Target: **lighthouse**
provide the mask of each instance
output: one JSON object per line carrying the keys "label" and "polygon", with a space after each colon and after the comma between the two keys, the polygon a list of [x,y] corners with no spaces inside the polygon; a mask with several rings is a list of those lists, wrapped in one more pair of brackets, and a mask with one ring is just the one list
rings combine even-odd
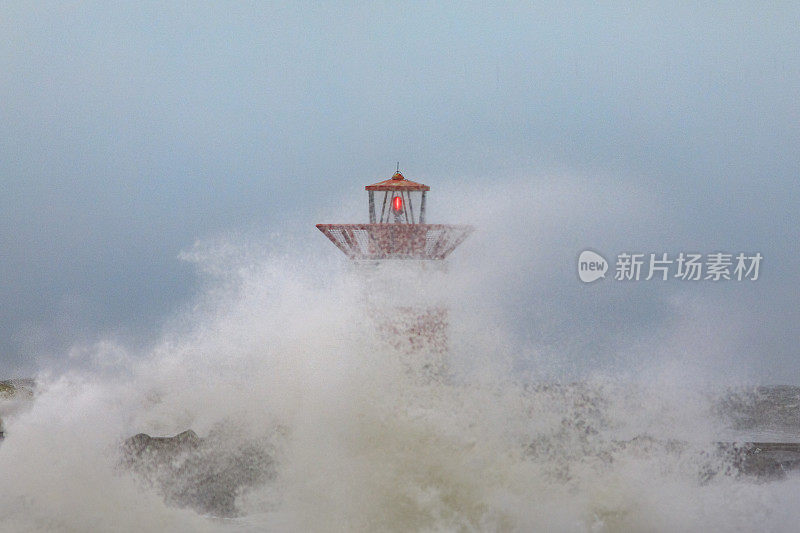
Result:
{"label": "lighthouse", "polygon": [[447,348],[447,332],[448,316],[447,307],[435,298],[433,287],[440,285],[437,281],[445,271],[445,260],[468,236],[474,229],[468,225],[430,224],[426,221],[427,197],[430,186],[406,179],[398,170],[391,178],[367,186],[369,223],[335,224],[316,224],[317,228],[350,259],[363,278],[364,291],[369,313],[384,340],[395,349],[408,354],[426,352],[441,360],[425,365],[429,367],[440,367]]}

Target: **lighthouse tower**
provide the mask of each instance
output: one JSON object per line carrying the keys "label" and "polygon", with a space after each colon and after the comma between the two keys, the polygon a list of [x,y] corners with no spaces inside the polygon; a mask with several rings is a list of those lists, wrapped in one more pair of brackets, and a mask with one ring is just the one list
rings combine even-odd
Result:
{"label": "lighthouse tower", "polygon": [[369,197],[369,224],[317,224],[317,228],[351,260],[363,277],[368,310],[383,340],[396,349],[407,354],[426,352],[436,358],[424,364],[425,368],[440,371],[444,368],[444,355],[447,350],[447,308],[433,294],[444,269],[444,260],[474,230],[470,225],[428,224],[425,218],[428,186],[408,180],[398,171],[391,178],[365,187]]}
{"label": "lighthouse tower", "polygon": [[433,291],[429,290],[444,270],[444,259],[474,231],[470,225],[428,224],[426,220],[426,201],[430,186],[408,180],[398,171],[389,179],[367,186],[370,222],[366,224],[317,224],[317,228],[351,260],[363,275],[369,313],[385,341],[404,353],[428,352],[441,357],[447,351],[447,307],[430,298]]}

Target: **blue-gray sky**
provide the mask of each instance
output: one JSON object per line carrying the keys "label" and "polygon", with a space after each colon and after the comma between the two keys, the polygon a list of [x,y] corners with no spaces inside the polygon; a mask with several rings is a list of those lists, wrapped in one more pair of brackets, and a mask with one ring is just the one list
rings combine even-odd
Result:
{"label": "blue-gray sky", "polygon": [[[5,376],[33,372],[42,360],[60,357],[70,346],[113,331],[141,339],[193,293],[196,281],[191,268],[176,258],[197,239],[228,232],[282,232],[327,245],[312,225],[332,217],[348,194],[363,202],[363,185],[390,176],[398,159],[407,175],[454,194],[492,189],[490,197],[516,211],[510,226],[528,251],[509,263],[502,305],[536,340],[577,350],[619,349],[619,342],[601,340],[601,330],[619,340],[626,326],[645,329],[669,320],[668,303],[692,296],[715,310],[737,309],[737,339],[731,357],[757,378],[800,382],[798,355],[798,214],[800,210],[800,6],[790,2],[672,3],[434,3],[0,2],[0,369]],[[761,281],[753,284],[625,287],[607,284],[593,291],[578,284],[573,262],[585,246],[606,252],[759,251],[766,257]],[[509,212],[481,213],[486,225],[500,226]],[[534,208],[551,208],[547,218],[525,209],[528,194]],[[526,240],[535,223],[537,240]]]}

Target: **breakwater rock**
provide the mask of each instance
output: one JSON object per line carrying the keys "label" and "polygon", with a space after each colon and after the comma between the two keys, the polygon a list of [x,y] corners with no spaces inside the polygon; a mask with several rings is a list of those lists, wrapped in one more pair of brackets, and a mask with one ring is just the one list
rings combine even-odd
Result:
{"label": "breakwater rock", "polygon": [[3,419],[17,413],[30,405],[33,399],[36,385],[34,379],[13,379],[9,380],[0,380],[0,442],[5,438],[5,428]]}
{"label": "breakwater rock", "polygon": [[191,429],[173,436],[165,437],[155,437],[142,433],[129,438],[122,445],[122,466],[134,472],[139,480],[159,491],[169,505],[191,508],[200,513],[223,517],[231,517],[239,514],[236,504],[237,497],[273,478],[275,474],[274,462],[267,446],[260,442],[228,438],[223,431],[215,431],[205,438],[201,438]]}

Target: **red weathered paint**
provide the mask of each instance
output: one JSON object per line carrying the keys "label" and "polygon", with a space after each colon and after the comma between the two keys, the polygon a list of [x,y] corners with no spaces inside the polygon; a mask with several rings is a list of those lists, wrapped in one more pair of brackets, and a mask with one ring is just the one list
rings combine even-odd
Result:
{"label": "red weathered paint", "polygon": [[362,260],[403,259],[442,260],[454,250],[473,230],[472,226],[460,225],[420,224],[378,224],[316,224],[317,228],[351,259]]}

